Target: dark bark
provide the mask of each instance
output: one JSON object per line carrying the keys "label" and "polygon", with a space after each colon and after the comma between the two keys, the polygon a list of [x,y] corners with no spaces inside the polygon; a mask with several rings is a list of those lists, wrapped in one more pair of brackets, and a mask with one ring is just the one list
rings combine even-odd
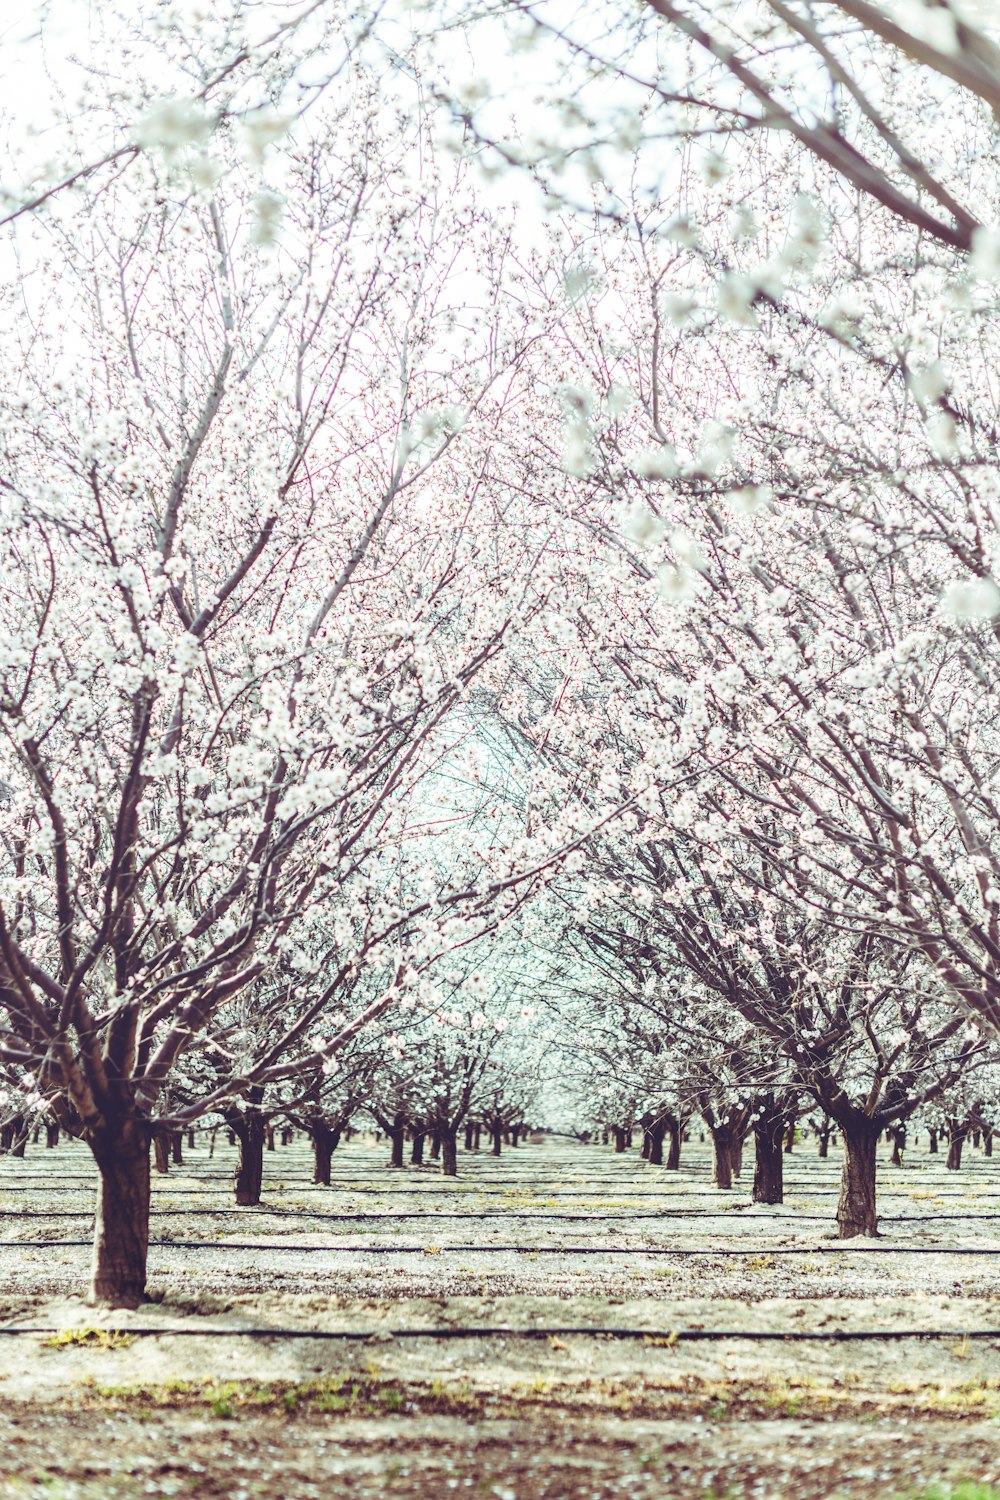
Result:
{"label": "dark bark", "polygon": [[904,1154],[907,1132],[904,1124],[890,1129],[889,1134],[892,1144],[890,1162],[892,1166],[900,1167],[904,1166]]}
{"label": "dark bark", "polygon": [[431,1142],[429,1155],[431,1160],[436,1160],[440,1159],[441,1151],[441,1137],[438,1129],[431,1132]]}
{"label": "dark bark", "polygon": [[795,1142],[796,1120],[792,1119],[788,1123],[785,1135],[784,1146],[784,1154],[792,1154]]}
{"label": "dark bark", "polygon": [[481,1127],[477,1124],[474,1131],[473,1150],[479,1152],[481,1139]]}
{"label": "dark bark", "polygon": [[729,1126],[711,1126],[714,1158],[714,1180],[717,1187],[726,1191],[732,1187],[733,1147],[733,1133]]}
{"label": "dark bark", "polygon": [[819,1144],[818,1153],[820,1158],[827,1159],[829,1152],[829,1144],[831,1129],[830,1125],[823,1125],[819,1131]]}
{"label": "dark bark", "polygon": [[491,1130],[492,1142],[492,1156],[499,1157],[502,1153],[502,1131],[498,1125]]}
{"label": "dark bark", "polygon": [[510,1143],[513,1148],[518,1148],[521,1136],[521,1126],[514,1126],[511,1131],[510,1139]]}
{"label": "dark bark", "polygon": [[46,1131],[46,1147],[51,1149],[58,1145],[60,1133],[60,1128],[57,1122],[47,1122],[45,1127]]}
{"label": "dark bark", "polygon": [[90,1300],[100,1306],[135,1309],[143,1301],[145,1292],[149,1233],[150,1183],[149,1137],[142,1123],[130,1119],[116,1129],[106,1128],[90,1135],[89,1142],[100,1172],[96,1206]]}
{"label": "dark bark", "polygon": [[752,1194],[753,1202],[767,1204],[780,1204],[783,1200],[783,1142],[785,1130],[785,1117],[783,1112],[768,1099],[761,1107],[754,1120],[755,1167]]}
{"label": "dark bark", "polygon": [[402,1168],[404,1164],[405,1140],[406,1131],[405,1124],[405,1117],[397,1114],[388,1132],[391,1144],[390,1167],[395,1168]]}
{"label": "dark bark", "polygon": [[993,1130],[988,1127],[983,1129],[983,1151],[985,1156],[991,1157],[993,1153]]}
{"label": "dark bark", "polygon": [[457,1132],[452,1127],[442,1127],[440,1131],[441,1153],[441,1170],[444,1175],[457,1176]]}
{"label": "dark bark", "polygon": [[465,1128],[464,1143],[464,1149],[467,1151],[472,1151],[474,1130],[472,1124],[467,1124]]}
{"label": "dark bark", "polygon": [[268,1125],[266,1129],[266,1149],[273,1152],[276,1148],[275,1141],[275,1133],[272,1126]]}
{"label": "dark bark", "polygon": [[234,1177],[235,1203],[242,1206],[256,1206],[260,1203],[263,1175],[263,1158],[266,1128],[263,1118],[254,1109],[248,1109],[243,1117],[234,1126],[238,1144],[238,1154]]}
{"label": "dark bark", "polygon": [[660,1119],[650,1126],[648,1133],[648,1159],[651,1165],[663,1165],[663,1144],[666,1131],[666,1120]]}
{"label": "dark bark", "polygon": [[626,1145],[627,1133],[622,1127],[616,1126],[611,1127],[614,1140],[614,1150],[616,1154],[620,1154],[626,1151]]}
{"label": "dark bark", "polygon": [[413,1132],[411,1152],[411,1163],[418,1165],[422,1164],[424,1159],[424,1149],[426,1134],[423,1130]]}
{"label": "dark bark", "polygon": [[929,1129],[929,1139],[928,1148],[929,1154],[937,1154],[939,1150],[938,1131],[934,1128]]}
{"label": "dark bark", "polygon": [[330,1185],[331,1177],[332,1154],[339,1143],[340,1133],[338,1129],[329,1127],[322,1123],[312,1125],[310,1132],[314,1154],[314,1166],[313,1183],[320,1185]]}
{"label": "dark bark", "polygon": [[844,1152],[840,1197],[837,1214],[839,1238],[846,1239],[861,1235],[872,1236],[877,1235],[876,1185],[877,1144],[881,1131],[868,1120],[854,1120],[842,1125]]}
{"label": "dark bark", "polygon": [[169,1169],[169,1153],[167,1136],[161,1131],[157,1131],[154,1138],[154,1151],[155,1167],[157,1172],[163,1174],[167,1173]]}
{"label": "dark bark", "polygon": [[182,1137],[181,1132],[171,1132],[171,1159],[174,1165],[183,1165],[182,1142]]}
{"label": "dark bark", "polygon": [[949,1144],[946,1165],[947,1170],[959,1170],[961,1166],[963,1147],[968,1134],[968,1125],[957,1120],[949,1119],[947,1125]]}
{"label": "dark bark", "polygon": [[682,1137],[682,1133],[679,1122],[671,1116],[666,1118],[666,1127],[669,1137],[669,1144],[666,1162],[666,1168],[673,1170],[679,1169]]}
{"label": "dark bark", "polygon": [[189,1129],[187,1133],[187,1143],[188,1149],[193,1150],[195,1149],[196,1138],[194,1129]]}

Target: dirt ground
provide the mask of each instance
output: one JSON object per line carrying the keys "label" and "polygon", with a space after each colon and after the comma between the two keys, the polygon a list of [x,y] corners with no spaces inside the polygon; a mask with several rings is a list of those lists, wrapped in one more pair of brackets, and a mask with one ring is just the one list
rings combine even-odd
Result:
{"label": "dirt ground", "polygon": [[[839,1160],[820,1161],[806,1142],[787,1161],[786,1205],[776,1209],[749,1208],[746,1185],[724,1195],[711,1186],[707,1150],[695,1142],[680,1173],[571,1143],[537,1142],[494,1158],[462,1155],[457,1182],[442,1181],[432,1166],[391,1173],[372,1140],[355,1141],[337,1151],[331,1188],[314,1188],[304,1143],[268,1155],[264,1206],[235,1210],[228,1187],[233,1153],[220,1142],[211,1159],[204,1138],[155,1188],[150,1302],[136,1313],[101,1314],[84,1306],[94,1171],[77,1145],[0,1160],[0,1497],[224,1496],[231,1500],[318,1496],[494,1496],[498,1500],[668,1496],[706,1500],[945,1496],[962,1484],[1000,1487],[1000,1165],[971,1152],[960,1174],[917,1147],[903,1169],[879,1168],[884,1238],[841,1246],[832,1236]],[[851,1333],[923,1332],[923,1339],[754,1341],[753,1333]]]}

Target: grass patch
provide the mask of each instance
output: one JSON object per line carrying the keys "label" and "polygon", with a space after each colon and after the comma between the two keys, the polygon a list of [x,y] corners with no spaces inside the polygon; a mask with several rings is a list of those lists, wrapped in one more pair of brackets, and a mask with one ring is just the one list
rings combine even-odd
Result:
{"label": "grass patch", "polygon": [[41,1341],[43,1347],[58,1349],[73,1347],[98,1348],[103,1350],[126,1348],[134,1342],[133,1336],[124,1331],[96,1328],[79,1328],[60,1331]]}

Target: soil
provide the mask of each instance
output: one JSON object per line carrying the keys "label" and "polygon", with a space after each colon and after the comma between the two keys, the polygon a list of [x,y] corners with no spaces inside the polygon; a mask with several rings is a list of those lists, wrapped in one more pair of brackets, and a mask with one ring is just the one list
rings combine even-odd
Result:
{"label": "soil", "polygon": [[[443,1182],[432,1165],[391,1172],[371,1139],[342,1144],[334,1156],[332,1187],[314,1189],[304,1142],[266,1154],[264,1207],[231,1207],[233,1152],[220,1144],[210,1160],[202,1137],[196,1150],[155,1184],[149,1303],[134,1313],[105,1313],[84,1306],[94,1173],[86,1153],[73,1143],[0,1162],[0,1267],[6,1292],[0,1312],[0,1497],[209,1496],[245,1500],[352,1496],[637,1497],[906,1497],[940,1485],[1000,1484],[1000,1233],[1000,1167],[968,1150],[959,1174],[915,1150],[901,1170],[879,1163],[883,1239],[842,1244],[832,1238],[839,1161],[804,1146],[785,1160],[787,1204],[750,1208],[748,1175],[728,1194],[711,1187],[709,1149],[689,1143],[680,1173],[597,1148],[537,1141],[497,1158],[459,1154],[460,1178]],[[752,1342],[758,1332],[919,1331],[942,1335],[905,1341]],[[644,1332],[634,1339],[582,1332],[520,1336],[546,1328]],[[350,1342],[289,1337],[305,1330],[365,1334]],[[684,1342],[677,1331],[724,1331],[716,1342]],[[429,1330],[479,1330],[467,1338],[435,1339]],[[9,1327],[49,1330],[3,1337]]]}

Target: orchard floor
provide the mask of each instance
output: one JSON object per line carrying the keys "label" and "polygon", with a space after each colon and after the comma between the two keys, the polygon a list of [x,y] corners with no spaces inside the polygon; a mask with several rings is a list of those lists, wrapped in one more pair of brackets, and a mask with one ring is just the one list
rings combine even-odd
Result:
{"label": "orchard floor", "polygon": [[[821,1162],[808,1142],[786,1160],[786,1204],[774,1209],[748,1207],[749,1180],[726,1195],[711,1187],[708,1149],[692,1142],[677,1173],[599,1148],[543,1141],[492,1157],[460,1154],[460,1178],[443,1180],[431,1165],[392,1173],[370,1139],[337,1150],[331,1188],[314,1188],[304,1143],[268,1153],[263,1206],[236,1211],[230,1201],[231,1149],[199,1139],[184,1165],[155,1180],[149,1303],[132,1315],[85,1308],[94,1173],[85,1150],[72,1143],[0,1163],[0,1496],[88,1500],[133,1496],[284,1500],[300,1497],[491,1497],[500,1500],[606,1500],[620,1496],[776,1500],[944,1495],[964,1483],[1000,1487],[1000,1164],[969,1150],[961,1173],[917,1147],[902,1170],[880,1163],[881,1239],[841,1244],[832,1237],[840,1156]],[[929,1334],[919,1339],[829,1337],[853,1332]],[[760,1339],[765,1334],[826,1334],[822,1339]]]}

